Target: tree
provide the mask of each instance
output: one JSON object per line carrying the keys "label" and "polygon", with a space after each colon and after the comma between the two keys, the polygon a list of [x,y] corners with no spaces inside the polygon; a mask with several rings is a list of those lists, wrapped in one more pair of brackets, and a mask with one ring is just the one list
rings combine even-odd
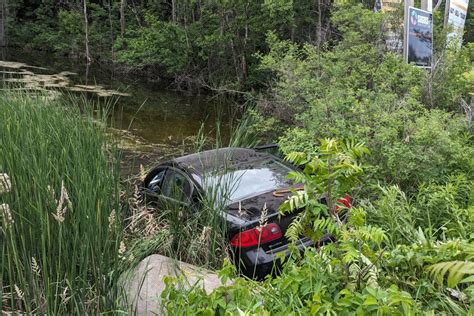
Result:
{"label": "tree", "polygon": [[84,21],[85,43],[85,50],[86,60],[88,64],[92,61],[90,54],[89,45],[89,27],[88,23],[87,6],[87,1],[85,0],[83,0],[83,9]]}
{"label": "tree", "polygon": [[120,33],[122,38],[124,38],[125,32],[125,14],[126,0],[121,0],[120,3]]}
{"label": "tree", "polygon": [[315,150],[308,153],[302,152],[289,152],[285,158],[294,165],[304,166],[303,172],[293,172],[288,176],[296,183],[304,184],[304,190],[298,192],[283,203],[280,210],[282,214],[294,212],[303,208],[303,212],[299,213],[288,229],[287,236],[290,240],[298,240],[302,234],[318,242],[325,233],[338,234],[342,227],[343,221],[341,217],[341,209],[349,207],[350,200],[347,196],[353,188],[362,172],[362,168],[357,161],[370,151],[362,144],[351,141],[341,141],[333,139],[321,139],[320,144]]}
{"label": "tree", "polygon": [[8,0],[0,0],[0,46],[3,47],[8,45],[6,30],[6,27],[8,15]]}

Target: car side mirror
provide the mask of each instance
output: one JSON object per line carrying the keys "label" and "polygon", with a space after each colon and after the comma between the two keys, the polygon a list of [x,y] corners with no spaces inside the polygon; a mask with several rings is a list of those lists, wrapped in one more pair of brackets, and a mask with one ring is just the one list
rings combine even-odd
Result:
{"label": "car side mirror", "polygon": [[144,187],[147,193],[152,193],[159,195],[161,192],[161,187],[163,183],[165,177],[166,169],[164,168],[157,168],[148,174],[144,181]]}

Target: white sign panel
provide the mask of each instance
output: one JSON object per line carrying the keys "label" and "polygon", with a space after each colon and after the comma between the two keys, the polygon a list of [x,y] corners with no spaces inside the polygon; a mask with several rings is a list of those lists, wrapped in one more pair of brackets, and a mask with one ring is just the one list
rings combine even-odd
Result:
{"label": "white sign panel", "polygon": [[464,27],[465,22],[467,14],[468,4],[469,0],[451,0],[448,15],[448,25],[453,29],[448,35],[448,41],[457,41],[460,47],[462,43],[462,38]]}
{"label": "white sign panel", "polygon": [[[387,21],[384,26],[384,36],[387,49],[391,51],[401,53],[403,49],[403,35],[402,33],[403,25],[393,24]],[[379,0],[375,2],[379,12],[380,11],[394,16],[403,9],[402,0]],[[390,21],[394,21],[393,17]]]}

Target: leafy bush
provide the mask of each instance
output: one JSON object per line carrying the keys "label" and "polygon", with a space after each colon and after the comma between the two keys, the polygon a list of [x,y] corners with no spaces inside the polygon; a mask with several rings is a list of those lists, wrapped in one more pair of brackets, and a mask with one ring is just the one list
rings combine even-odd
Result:
{"label": "leafy bush", "polygon": [[[334,46],[321,50],[309,44],[301,46],[289,41],[281,41],[273,33],[268,36],[269,53],[261,57],[260,70],[274,74],[276,79],[272,82],[269,90],[259,102],[257,108],[263,116],[270,117],[277,131],[281,131],[283,126],[289,126],[280,139],[280,145],[284,151],[296,147],[311,149],[307,144],[312,140],[322,138],[356,139],[366,144],[373,152],[365,161],[371,165],[368,182],[380,181],[399,185],[403,190],[414,191],[419,184],[432,180],[442,182],[452,173],[465,173],[470,179],[473,168],[473,157],[472,137],[469,133],[469,124],[460,112],[460,100],[467,97],[471,86],[465,79],[470,66],[466,58],[470,53],[467,47],[461,52],[446,50],[432,76],[422,70],[407,64],[397,55],[386,50],[380,26],[385,17],[358,6],[339,5],[335,10],[333,22],[340,32],[341,39]],[[455,114],[446,109],[455,109]]]}
{"label": "leafy bush", "polygon": [[410,198],[397,186],[385,187],[380,187],[379,197],[375,201],[363,203],[368,213],[368,221],[380,227],[389,232],[387,241],[390,246],[395,247],[396,245],[414,243],[419,237],[419,228],[423,228],[422,233],[430,239],[440,239],[459,238],[468,239],[473,228],[472,211],[473,182],[462,176],[451,177],[447,182],[442,184],[428,183],[421,185],[417,194]]}
{"label": "leafy bush", "polygon": [[350,314],[354,313],[371,314],[408,314],[416,309],[416,304],[409,294],[400,290],[395,285],[388,288],[372,287],[367,287],[363,290],[356,292],[341,288],[341,275],[332,269],[331,261],[308,249],[301,262],[289,262],[279,278],[269,279],[261,283],[243,279],[236,279],[233,285],[216,289],[212,294],[208,295],[200,288],[194,288],[189,291],[178,290],[174,287],[175,283],[168,279],[166,290],[163,294],[165,310],[170,313],[182,315],[208,315],[232,313],[237,314],[261,315],[322,314]]}
{"label": "leafy bush", "polygon": [[168,75],[183,71],[188,62],[188,57],[187,36],[185,30],[179,26],[173,23],[160,21],[151,15],[147,15],[146,20],[147,26],[139,28],[130,32],[134,37],[128,40],[122,39],[122,42],[117,43],[119,50],[123,45],[127,49],[120,50],[117,55],[118,60],[132,65],[136,67],[153,66],[162,66],[164,70]]}
{"label": "leafy bush", "polygon": [[[167,287],[161,298],[164,309],[169,313],[206,315],[230,313],[276,315],[301,314],[372,314],[392,315],[421,314],[448,314],[465,315],[473,312],[473,273],[474,246],[469,240],[473,225],[472,192],[472,181],[467,181],[465,177],[452,177],[448,183],[422,185],[416,199],[412,201],[397,187],[380,188],[381,196],[371,203],[366,202],[350,210],[347,223],[332,228],[322,227],[337,236],[337,241],[316,249],[308,248],[303,255],[296,251],[285,261],[281,274],[275,278],[269,277],[262,283],[237,277],[232,285],[218,288],[209,294],[197,287],[185,291],[176,287],[177,280],[167,279]],[[320,158],[316,155],[308,163],[305,174],[300,176],[305,185],[305,192],[311,192],[315,187],[314,182],[321,173],[314,173],[314,162]],[[308,221],[300,232],[315,238],[321,237],[320,224],[322,217],[313,216],[314,222]],[[320,203],[316,195],[305,194],[303,214],[318,211],[326,207]],[[235,273],[234,267],[228,263],[220,272],[224,282]],[[291,205],[302,196],[300,193],[286,203]],[[294,161],[302,161],[294,157],[308,157],[294,153],[289,158]],[[442,278],[447,277],[447,286]],[[321,149],[328,144],[322,142]]]}
{"label": "leafy bush", "polygon": [[352,190],[362,171],[357,160],[369,151],[361,144],[357,144],[348,141],[344,142],[332,139],[324,139],[314,152],[307,153],[301,152],[290,152],[286,159],[295,165],[304,166],[303,172],[290,172],[289,177],[296,183],[304,184],[304,190],[296,193],[283,203],[280,208],[280,214],[290,213],[299,210],[304,210],[297,214],[287,231],[287,237],[291,240],[296,242],[303,235],[309,237],[316,243],[327,233],[339,237],[344,226],[344,214],[343,209],[349,207],[350,200],[344,201],[347,205],[342,204],[342,198],[350,199],[347,194]]}

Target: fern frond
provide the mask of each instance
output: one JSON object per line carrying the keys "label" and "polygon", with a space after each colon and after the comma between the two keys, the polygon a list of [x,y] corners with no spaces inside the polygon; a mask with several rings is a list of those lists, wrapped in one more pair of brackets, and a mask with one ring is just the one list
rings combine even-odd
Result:
{"label": "fern frond", "polygon": [[313,221],[313,230],[319,232],[326,232],[334,235],[338,232],[339,228],[338,227],[331,218],[327,217],[329,218],[319,218]]}
{"label": "fern frond", "polygon": [[290,153],[286,155],[285,159],[290,162],[296,165],[302,165],[307,163],[308,162],[308,158],[306,153],[302,152],[290,152]]}
{"label": "fern frond", "polygon": [[378,282],[378,276],[379,272],[376,265],[372,263],[372,261],[368,258],[365,255],[361,254],[361,258],[364,264],[367,266],[366,277],[364,276],[368,285],[373,287],[375,288],[379,287]]}
{"label": "fern frond", "polygon": [[290,224],[285,234],[285,235],[290,241],[294,242],[298,240],[299,240],[301,234],[304,230],[304,226],[303,224],[305,217],[306,213],[302,212],[304,213],[299,213],[293,220]]}
{"label": "fern frond", "polygon": [[347,264],[350,263],[356,262],[359,258],[359,253],[357,249],[350,243],[344,243],[342,244],[341,245],[341,250],[343,250],[343,254],[342,261]]}
{"label": "fern frond", "polygon": [[286,201],[282,203],[279,209],[281,214],[291,213],[296,210],[299,209],[303,208],[307,205],[308,201],[308,194],[304,191],[298,191],[293,195],[289,197]]}
{"label": "fern frond", "polygon": [[384,230],[379,227],[376,227],[368,225],[369,226],[363,226],[354,231],[354,235],[358,238],[364,241],[370,241],[374,242],[379,245],[386,237]]}
{"label": "fern frond", "polygon": [[305,183],[306,181],[306,177],[303,173],[294,171],[292,172],[290,172],[287,177],[295,183]]}
{"label": "fern frond", "polygon": [[466,274],[470,275],[474,275],[474,262],[466,261],[449,261],[447,262],[443,262],[432,265],[428,268],[432,276],[436,277],[439,283],[442,283],[447,273],[447,286],[452,288],[461,282],[464,283],[470,282],[474,278],[470,277],[463,279]]}

